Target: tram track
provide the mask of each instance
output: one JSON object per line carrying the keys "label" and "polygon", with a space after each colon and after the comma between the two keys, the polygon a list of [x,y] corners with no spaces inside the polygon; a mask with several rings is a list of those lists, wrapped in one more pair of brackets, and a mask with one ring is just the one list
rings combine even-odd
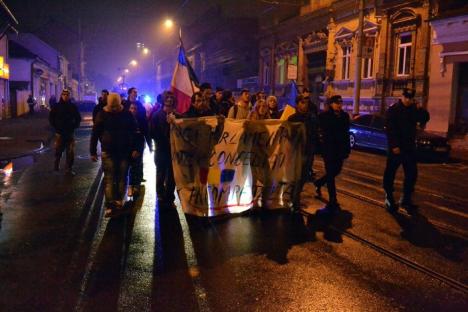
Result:
{"label": "tram track", "polygon": [[[341,229],[333,225],[329,225],[330,229],[363,245],[410,268],[437,280],[467,295],[468,295],[468,285],[462,282],[456,280],[442,273],[436,271],[389,249],[371,241],[359,235],[355,234],[348,230]],[[337,188],[337,192],[341,194],[367,203],[380,208],[384,208],[381,202],[363,195],[357,194],[350,191]],[[466,241],[468,241],[468,233],[454,228],[442,223],[428,219],[436,228],[444,231],[449,232]],[[308,212],[302,211],[305,216],[313,215]]]}

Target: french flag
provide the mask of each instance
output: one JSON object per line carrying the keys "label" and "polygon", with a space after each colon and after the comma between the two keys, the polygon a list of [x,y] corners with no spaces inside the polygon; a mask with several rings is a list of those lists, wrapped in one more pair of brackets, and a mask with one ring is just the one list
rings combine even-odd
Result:
{"label": "french flag", "polygon": [[177,111],[181,113],[185,112],[189,109],[191,102],[191,97],[195,92],[199,91],[198,85],[198,81],[192,68],[185,55],[185,51],[181,42],[180,46],[178,58],[174,71],[171,83],[171,89],[175,96],[177,100]]}

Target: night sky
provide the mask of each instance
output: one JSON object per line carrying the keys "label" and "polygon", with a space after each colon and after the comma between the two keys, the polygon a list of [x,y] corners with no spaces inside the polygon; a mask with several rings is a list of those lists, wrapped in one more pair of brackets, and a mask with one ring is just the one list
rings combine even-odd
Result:
{"label": "night sky", "polygon": [[[111,0],[7,0],[5,2],[20,22],[19,30],[26,32],[47,32],[47,26],[51,18],[59,22],[70,32],[78,33],[78,20],[81,19],[84,40],[85,44],[86,72],[89,77],[96,82],[97,88],[111,88],[119,74],[118,67],[126,67],[131,58],[137,58],[136,42],[142,42],[151,47],[165,46],[167,50],[176,52],[177,38],[176,32],[169,35],[161,31],[163,19],[170,16],[179,25],[188,25],[196,18],[211,6],[219,4],[227,15],[240,16],[258,16],[274,7],[277,10],[282,10],[281,6],[272,4],[267,1],[249,0]],[[142,59],[142,67],[151,67],[151,61]],[[139,84],[133,78],[131,74],[127,77],[129,83]],[[174,49],[167,49],[167,46],[174,46]]]}

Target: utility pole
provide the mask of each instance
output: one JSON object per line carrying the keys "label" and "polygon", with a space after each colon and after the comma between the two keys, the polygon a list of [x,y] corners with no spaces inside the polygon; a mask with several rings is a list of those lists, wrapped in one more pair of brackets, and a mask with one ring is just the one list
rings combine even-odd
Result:
{"label": "utility pole", "polygon": [[359,22],[356,47],[357,47],[356,60],[355,74],[354,85],[354,91],[353,112],[353,116],[359,115],[360,94],[361,84],[362,60],[363,36],[364,12],[364,0],[359,0]]}

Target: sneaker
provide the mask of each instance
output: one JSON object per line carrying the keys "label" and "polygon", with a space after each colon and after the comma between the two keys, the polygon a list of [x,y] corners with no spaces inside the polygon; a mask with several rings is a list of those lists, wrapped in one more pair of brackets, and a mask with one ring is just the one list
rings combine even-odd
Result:
{"label": "sneaker", "polygon": [[398,210],[398,206],[395,202],[393,198],[393,195],[386,195],[385,198],[384,205],[385,203],[385,208],[386,208],[388,212],[392,213],[396,213]]}
{"label": "sneaker", "polygon": [[404,209],[406,210],[409,215],[413,215],[417,214],[418,210],[418,206],[413,203],[414,202],[408,201],[402,201],[401,203],[400,201],[400,206]]}

